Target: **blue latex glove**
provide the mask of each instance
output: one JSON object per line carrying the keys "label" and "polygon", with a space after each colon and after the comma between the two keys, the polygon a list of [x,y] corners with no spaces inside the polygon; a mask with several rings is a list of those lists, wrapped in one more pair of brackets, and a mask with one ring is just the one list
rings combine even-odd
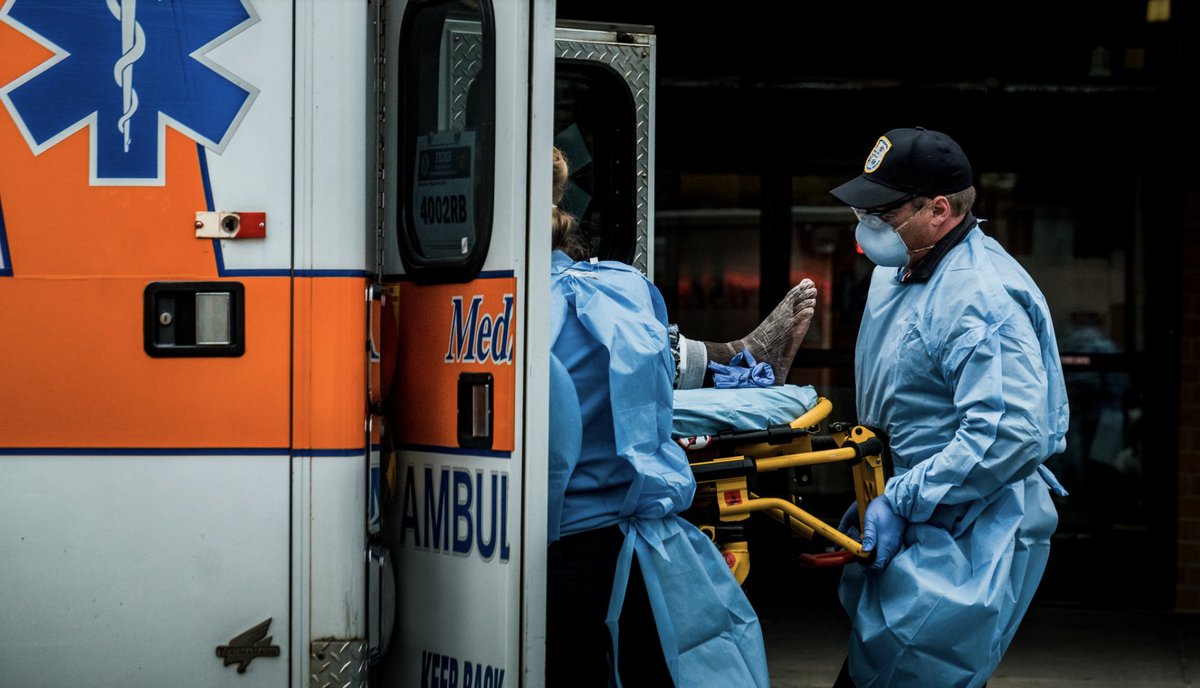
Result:
{"label": "blue latex glove", "polygon": [[869,571],[883,571],[900,548],[903,534],[908,522],[894,512],[884,496],[874,498],[868,505],[864,519],[862,543],[864,550],[875,552],[875,560],[866,566]]}
{"label": "blue latex glove", "polygon": [[743,350],[733,356],[728,366],[711,360],[708,364],[708,368],[714,372],[714,387],[721,388],[769,387],[774,384],[774,371],[768,363],[758,363],[748,350]]}
{"label": "blue latex glove", "polygon": [[849,506],[841,518],[837,527],[838,531],[854,539],[858,539],[860,535],[858,516],[858,504],[855,500]]}

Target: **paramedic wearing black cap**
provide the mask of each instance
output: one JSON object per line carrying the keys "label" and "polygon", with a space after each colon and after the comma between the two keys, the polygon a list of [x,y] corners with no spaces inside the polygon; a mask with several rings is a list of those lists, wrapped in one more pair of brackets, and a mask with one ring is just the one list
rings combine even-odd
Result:
{"label": "paramedic wearing black cap", "polygon": [[[867,506],[863,529],[863,545],[877,553],[872,565],[846,567],[838,594],[853,623],[848,656],[837,686],[973,688],[984,685],[1007,649],[1042,577],[1058,517],[1049,492],[1062,489],[1042,462],[1065,447],[1068,405],[1050,313],[1043,295],[1025,270],[983,230],[971,211],[975,197],[970,163],[958,144],[946,134],[921,128],[900,128],[880,136],[867,156],[862,174],[830,192],[858,215],[856,238],[866,256],[876,264],[854,353],[858,422],[881,430],[887,436],[895,470],[883,494]],[[852,505],[840,527],[847,532],[858,524],[857,509]]]}

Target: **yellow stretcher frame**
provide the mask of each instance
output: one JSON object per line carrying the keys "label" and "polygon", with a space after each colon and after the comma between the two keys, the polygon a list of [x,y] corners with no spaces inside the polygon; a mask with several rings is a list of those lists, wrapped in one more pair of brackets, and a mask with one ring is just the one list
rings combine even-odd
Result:
{"label": "yellow stretcher frame", "polygon": [[[870,562],[875,552],[863,549],[862,544],[787,499],[760,496],[749,491],[749,475],[796,467],[840,463],[850,463],[858,508],[860,533],[867,504],[882,493],[885,485],[882,441],[870,428],[839,423],[831,424],[823,434],[820,427],[832,410],[832,403],[821,396],[814,407],[788,424],[792,431],[790,441],[737,443],[735,434],[715,449],[697,451],[698,459],[689,462],[697,480],[697,495],[712,496],[716,501],[720,523],[734,523],[748,519],[751,513],[761,512],[786,525],[794,532],[809,539],[818,534],[844,551],[802,557],[806,564],[814,566],[840,565],[856,559]],[[717,543],[740,585],[749,574],[749,554],[746,540]],[[813,439],[818,436],[830,438],[837,448],[813,450]],[[716,542],[716,524],[703,523],[698,526]],[[712,458],[699,459],[715,452],[723,455]]]}

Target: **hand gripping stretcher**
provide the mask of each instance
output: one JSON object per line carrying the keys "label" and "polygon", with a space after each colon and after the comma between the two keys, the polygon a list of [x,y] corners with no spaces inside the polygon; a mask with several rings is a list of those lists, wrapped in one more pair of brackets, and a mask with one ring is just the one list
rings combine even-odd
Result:
{"label": "hand gripping stretcher", "polygon": [[838,422],[823,424],[833,407],[828,399],[818,398],[816,405],[787,425],[768,426],[764,429],[723,431],[715,435],[676,438],[686,451],[698,486],[692,506],[684,515],[714,540],[740,585],[749,574],[749,553],[745,525],[752,512],[762,512],[809,540],[817,534],[842,550],[800,556],[801,563],[808,566],[837,566],[857,560],[872,561],[875,552],[864,550],[861,543],[797,505],[794,496],[776,497],[756,494],[753,490],[756,474],[785,469],[830,464],[844,464],[850,466],[857,501],[860,533],[867,504],[882,493],[885,484],[884,443],[870,428]]}

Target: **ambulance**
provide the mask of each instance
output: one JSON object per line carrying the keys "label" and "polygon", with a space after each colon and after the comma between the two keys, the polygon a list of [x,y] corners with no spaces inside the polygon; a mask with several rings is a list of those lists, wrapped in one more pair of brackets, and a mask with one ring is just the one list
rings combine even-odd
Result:
{"label": "ambulance", "polygon": [[543,685],[551,146],[564,148],[576,168],[570,204],[598,238],[598,254],[651,271],[655,38],[650,27],[557,23],[551,0],[3,0],[0,15],[0,687],[426,686],[499,688]]}

